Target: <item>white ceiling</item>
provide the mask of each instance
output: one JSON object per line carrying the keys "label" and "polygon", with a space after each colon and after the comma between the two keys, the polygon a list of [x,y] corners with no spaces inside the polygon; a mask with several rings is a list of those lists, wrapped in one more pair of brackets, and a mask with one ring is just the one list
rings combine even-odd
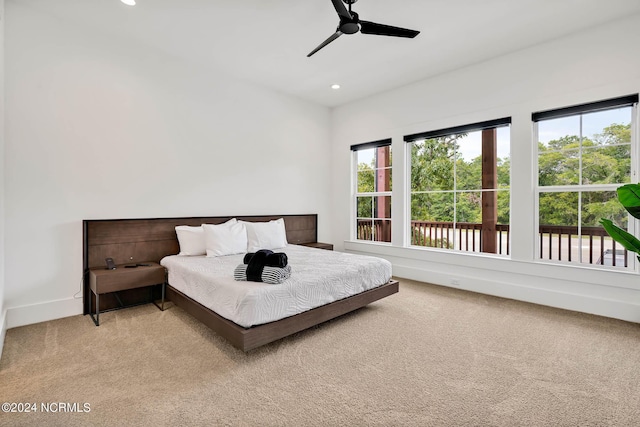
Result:
{"label": "white ceiling", "polygon": [[[29,6],[73,22],[159,49],[182,58],[318,104],[332,107],[537,44],[593,26],[640,12],[640,0],[360,0],[353,7],[361,19],[422,31],[415,39],[409,39],[357,34],[344,35],[310,58],[305,56],[335,31],[338,19],[330,0],[138,0],[134,7],[124,5],[118,0],[6,0]],[[343,86],[338,92],[329,88],[334,82]]]}

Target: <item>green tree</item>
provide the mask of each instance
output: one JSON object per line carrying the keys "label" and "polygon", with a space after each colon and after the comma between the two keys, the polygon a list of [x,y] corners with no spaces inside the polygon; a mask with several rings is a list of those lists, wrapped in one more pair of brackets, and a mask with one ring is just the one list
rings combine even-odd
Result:
{"label": "green tree", "polygon": [[358,164],[357,190],[359,193],[372,192],[374,191],[375,183],[374,185],[375,175],[373,165],[369,165],[365,163]]}
{"label": "green tree", "polygon": [[412,219],[422,221],[440,221],[453,222],[453,202],[455,154],[458,148],[457,142],[463,135],[453,135],[429,139],[411,144],[411,192],[425,192],[412,195],[411,206]]}
{"label": "green tree", "polygon": [[[468,161],[463,158],[459,150],[458,141],[468,134],[459,134],[446,137],[430,139],[413,144],[412,151],[411,185],[412,191],[424,191],[425,193],[414,194],[411,203],[412,219],[424,221],[461,222],[479,223],[482,219],[482,157],[478,156]],[[498,188],[504,190],[510,187],[510,158],[498,159]],[[499,191],[498,196],[498,222],[509,224],[509,191]],[[456,216],[454,219],[454,196],[456,205]],[[455,189],[454,186],[454,163],[455,165]]]}
{"label": "green tree", "polygon": [[[551,141],[547,144],[538,143],[539,155],[538,161],[540,186],[578,185],[621,183],[630,182],[630,156],[631,124],[613,124],[604,128],[602,133],[594,135],[592,139],[582,138],[582,145],[578,136],[570,135]],[[578,198],[581,197],[582,213],[582,226],[597,226],[599,218],[603,217],[626,225],[626,215],[623,208],[617,203],[616,191],[585,191],[581,192],[557,192],[541,194],[539,203],[540,225],[557,225],[578,226]],[[582,166],[582,174],[580,177],[580,166]]]}
{"label": "green tree", "polygon": [[450,136],[435,138],[413,143],[411,157],[411,190],[416,191],[453,190],[453,173],[454,157],[458,146],[456,142],[462,135]]}

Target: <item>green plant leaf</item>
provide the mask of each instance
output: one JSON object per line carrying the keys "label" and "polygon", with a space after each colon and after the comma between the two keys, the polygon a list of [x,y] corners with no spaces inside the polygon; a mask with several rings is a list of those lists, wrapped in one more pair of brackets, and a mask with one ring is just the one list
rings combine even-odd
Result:
{"label": "green plant leaf", "polygon": [[602,218],[600,222],[603,226],[607,232],[614,240],[622,245],[626,249],[633,252],[640,254],[640,242],[637,238],[613,224],[610,220]]}
{"label": "green plant leaf", "polygon": [[640,219],[640,184],[626,184],[622,186],[617,189],[618,199],[627,211],[635,218]]}

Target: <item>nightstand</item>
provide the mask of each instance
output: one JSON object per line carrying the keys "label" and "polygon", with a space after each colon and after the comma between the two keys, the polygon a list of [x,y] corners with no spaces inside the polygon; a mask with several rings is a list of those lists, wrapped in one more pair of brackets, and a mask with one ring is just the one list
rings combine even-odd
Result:
{"label": "nightstand", "polygon": [[[153,299],[153,294],[151,300],[160,310],[164,311],[164,303],[166,279],[166,269],[159,264],[154,262],[145,262],[139,264],[134,268],[127,268],[125,264],[121,265],[117,265],[115,270],[109,270],[105,268],[91,268],[89,272],[90,284],[90,288],[95,297],[95,318],[93,313],[89,313],[96,326],[99,326],[99,316],[100,312],[99,297],[102,294],[156,285],[162,285],[162,294],[161,305],[157,304]],[[117,294],[114,294],[120,303],[122,305]],[[119,308],[126,308],[122,306]]]}
{"label": "nightstand", "polygon": [[304,246],[322,249],[329,250],[333,250],[333,245],[328,243],[316,242],[312,242],[308,243],[303,243],[300,245]]}

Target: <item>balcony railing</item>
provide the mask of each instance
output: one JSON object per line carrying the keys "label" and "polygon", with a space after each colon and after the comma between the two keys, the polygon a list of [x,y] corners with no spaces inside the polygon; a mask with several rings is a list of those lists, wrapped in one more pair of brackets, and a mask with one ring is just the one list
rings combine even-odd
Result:
{"label": "balcony railing", "polygon": [[581,227],[581,239],[578,235],[578,227],[572,226],[563,226],[541,225],[539,232],[540,259],[563,260],[573,262],[580,262],[584,264],[599,264],[628,267],[628,255],[627,250],[619,246],[607,233],[602,227]]}
{"label": "balcony railing", "polygon": [[[451,222],[439,222],[411,221],[411,244],[417,246],[422,246],[457,249],[465,251],[482,252],[482,224],[478,223],[468,223],[460,222],[455,224]],[[497,253],[509,255],[509,225],[496,224],[497,242]]]}
{"label": "balcony railing", "polygon": [[[540,259],[576,262],[584,264],[600,264],[616,266],[628,266],[628,255],[626,250],[622,248],[600,227],[581,227],[581,239],[578,235],[578,227],[541,225],[539,231]],[[482,252],[482,223],[457,223],[447,222],[411,221],[411,245],[416,246],[443,248],[474,252]],[[365,221],[359,220],[357,224],[357,239],[362,240],[390,242],[390,231],[388,222],[372,225],[371,221]],[[503,255],[510,255],[510,230],[509,225],[497,224],[496,229],[497,244],[496,253]]]}

